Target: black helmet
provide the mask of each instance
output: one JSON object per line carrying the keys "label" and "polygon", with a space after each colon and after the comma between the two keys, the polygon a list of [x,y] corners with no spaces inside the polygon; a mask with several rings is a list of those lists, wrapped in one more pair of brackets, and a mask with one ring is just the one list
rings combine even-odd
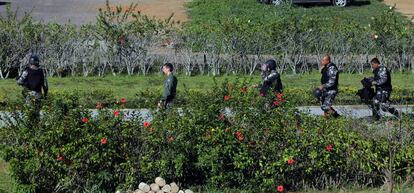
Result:
{"label": "black helmet", "polygon": [[262,64],[261,69],[263,71],[272,70],[276,70],[276,61],[272,59],[268,60],[264,63]]}
{"label": "black helmet", "polygon": [[315,88],[313,91],[313,96],[317,98],[323,97],[322,96],[322,92],[319,88]]}
{"label": "black helmet", "polygon": [[39,57],[35,54],[33,54],[30,56],[29,63],[31,65],[39,66],[40,61]]}

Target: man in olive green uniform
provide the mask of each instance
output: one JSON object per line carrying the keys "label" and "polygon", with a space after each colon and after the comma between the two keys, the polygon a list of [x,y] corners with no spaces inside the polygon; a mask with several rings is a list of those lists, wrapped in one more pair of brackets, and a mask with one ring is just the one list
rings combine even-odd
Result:
{"label": "man in olive green uniform", "polygon": [[167,110],[170,110],[172,107],[173,103],[173,99],[174,99],[176,95],[177,79],[173,74],[173,65],[170,63],[165,63],[163,66],[162,70],[163,72],[167,77],[164,82],[164,88],[163,95],[160,102],[159,102],[158,106]]}

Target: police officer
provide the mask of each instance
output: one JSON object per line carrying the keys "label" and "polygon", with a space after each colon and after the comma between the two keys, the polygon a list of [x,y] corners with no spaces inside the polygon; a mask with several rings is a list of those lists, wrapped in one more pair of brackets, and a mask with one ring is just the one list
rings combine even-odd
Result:
{"label": "police officer", "polygon": [[394,115],[398,118],[400,116],[398,110],[397,110],[393,107],[390,106],[389,98],[392,91],[392,89],[391,76],[389,71],[385,66],[380,64],[380,62],[377,58],[373,58],[371,61],[371,68],[372,66],[374,76],[367,79],[371,80],[371,84],[375,86],[375,95],[373,99],[371,108],[372,108],[374,118],[378,120],[381,117],[379,113],[379,110],[387,111]]}
{"label": "police officer", "polygon": [[280,75],[276,70],[276,62],[272,58],[261,65],[261,69],[262,81],[260,88],[260,93],[262,96],[266,96],[269,90],[269,89],[275,93],[282,93],[283,90],[283,86],[281,80]]}
{"label": "police officer", "polygon": [[[36,55],[31,55],[29,59],[29,67],[28,67],[24,70],[22,74],[17,80],[17,84],[23,86],[24,88],[23,94],[25,98],[27,104],[31,104],[33,100],[36,104],[37,103],[43,98],[47,97],[48,93],[48,84],[43,69],[40,68],[40,61],[38,56]],[[42,91],[43,89],[43,93],[42,95]]]}
{"label": "police officer", "polygon": [[163,108],[167,110],[169,110],[172,108],[173,100],[174,99],[176,95],[177,79],[173,74],[173,65],[170,63],[165,63],[163,66],[162,70],[163,72],[167,77],[164,82],[164,88],[163,95],[160,102],[159,102],[158,106]]}
{"label": "police officer", "polygon": [[331,59],[329,55],[325,55],[322,60],[321,63],[322,66],[321,71],[321,84],[318,89],[322,92],[320,99],[319,97],[321,104],[321,108],[324,112],[324,116],[327,117],[331,115],[334,117],[339,117],[339,115],[336,110],[333,109],[332,105],[336,96],[338,92],[339,74],[337,66],[333,63],[332,64]]}

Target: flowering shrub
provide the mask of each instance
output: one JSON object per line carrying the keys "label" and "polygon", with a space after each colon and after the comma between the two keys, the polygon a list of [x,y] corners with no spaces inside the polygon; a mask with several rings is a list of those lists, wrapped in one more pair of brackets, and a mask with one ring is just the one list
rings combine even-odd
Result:
{"label": "flowering shrub", "polygon": [[[230,83],[225,82],[208,94],[188,93],[186,103],[180,111],[174,109],[170,112],[152,111],[152,120],[142,120],[138,115],[131,119],[125,119],[125,113],[122,108],[124,103],[112,104],[110,109],[103,106],[93,113],[80,104],[77,93],[50,96],[49,100],[44,102],[41,116],[28,116],[34,110],[24,105],[13,111],[10,117],[1,117],[6,124],[1,130],[1,155],[10,165],[11,173],[16,182],[16,189],[25,192],[113,192],[117,190],[131,190],[141,181],[148,181],[158,176],[186,185],[209,185],[217,187],[239,187],[266,192],[280,192],[293,191],[308,187],[322,188],[344,186],[350,183],[381,185],[383,171],[399,171],[394,174],[397,182],[409,175],[414,158],[414,146],[412,142],[413,124],[409,119],[402,121],[400,125],[394,121],[372,125],[364,121],[341,118],[328,120],[299,113],[295,108],[297,104],[292,93],[278,94],[269,94],[265,97],[260,96],[257,89],[244,89],[248,85],[244,82]],[[231,96],[231,100],[224,100],[224,96]],[[391,166],[386,160],[393,160]]]}

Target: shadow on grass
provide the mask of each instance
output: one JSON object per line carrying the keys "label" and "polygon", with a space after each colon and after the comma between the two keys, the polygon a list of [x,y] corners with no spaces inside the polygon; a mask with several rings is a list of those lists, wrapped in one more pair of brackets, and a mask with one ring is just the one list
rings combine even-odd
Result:
{"label": "shadow on grass", "polygon": [[[333,6],[332,3],[298,3],[297,6],[306,7],[304,8],[321,7],[329,7]],[[353,1],[351,2],[344,8],[349,7],[357,7],[371,5],[371,2],[369,1]]]}
{"label": "shadow on grass", "polygon": [[[5,5],[11,4],[9,3],[11,2],[6,2],[0,1],[0,6]],[[0,192],[1,193],[1,189]]]}

